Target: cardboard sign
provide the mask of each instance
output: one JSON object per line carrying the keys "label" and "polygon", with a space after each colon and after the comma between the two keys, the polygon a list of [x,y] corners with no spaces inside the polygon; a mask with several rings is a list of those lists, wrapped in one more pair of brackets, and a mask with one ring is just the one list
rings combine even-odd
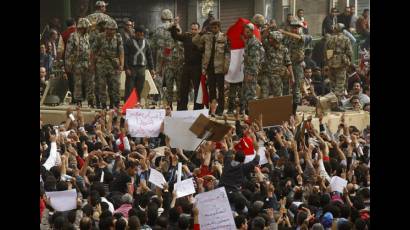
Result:
{"label": "cardboard sign", "polygon": [[264,99],[254,100],[249,101],[249,114],[251,119],[258,119],[260,114],[264,115],[263,116],[263,123],[264,127],[266,126],[281,125],[283,121],[288,121],[292,113],[292,107],[293,103],[291,94],[287,96],[277,97]]}
{"label": "cardboard sign", "polygon": [[199,116],[192,125],[190,129],[198,138],[204,139],[210,141],[216,141],[214,142],[222,141],[225,135],[230,131],[232,127],[230,125],[218,123],[218,122],[211,120],[202,114],[199,115]]}

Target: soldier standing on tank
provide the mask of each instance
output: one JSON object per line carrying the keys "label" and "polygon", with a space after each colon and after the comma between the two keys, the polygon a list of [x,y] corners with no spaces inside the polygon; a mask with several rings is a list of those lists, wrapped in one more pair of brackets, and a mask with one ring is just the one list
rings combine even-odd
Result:
{"label": "soldier standing on tank", "polygon": [[268,36],[263,42],[265,49],[265,55],[266,71],[268,74],[262,78],[261,93],[261,98],[266,98],[270,95],[276,96],[280,96],[284,95],[282,78],[283,72],[289,71],[291,78],[289,79],[293,85],[294,80],[292,68],[292,63],[290,59],[289,51],[282,43],[283,35],[278,31],[271,31]]}
{"label": "soldier standing on tank", "polygon": [[296,19],[292,19],[290,23],[290,32],[281,29],[277,30],[286,36],[284,43],[289,50],[292,64],[292,68],[294,76],[294,83],[292,88],[293,98],[293,112],[295,115],[297,106],[301,103],[301,95],[300,86],[304,76],[303,68],[302,64],[304,60],[304,56],[305,48],[311,41],[312,37],[309,35],[302,34],[300,28],[304,25]]}
{"label": "soldier standing on tank", "polygon": [[83,100],[88,99],[88,106],[94,108],[94,88],[92,76],[89,71],[90,55],[91,47],[90,47],[88,31],[87,31],[91,24],[86,18],[80,18],[77,27],[77,31],[71,34],[67,42],[66,50],[65,55],[65,67],[67,71],[73,73],[74,81],[74,92],[73,92],[75,101],[81,106]]}
{"label": "soldier standing on tank", "polygon": [[152,39],[152,47],[155,51],[156,63],[156,73],[159,75],[154,79],[158,89],[162,89],[162,86],[165,81],[167,87],[167,91],[165,96],[163,92],[160,92],[162,98],[166,98],[168,104],[172,109],[173,93],[173,84],[176,80],[176,76],[177,66],[175,66],[180,50],[178,50],[178,43],[172,38],[170,30],[172,26],[173,16],[172,12],[168,9],[164,9],[161,13],[161,19],[162,23],[158,26],[154,32]]}
{"label": "soldier standing on tank", "polygon": [[244,51],[244,78],[242,86],[241,103],[241,110],[245,110],[245,113],[248,114],[248,101],[256,99],[256,91],[257,79],[258,73],[260,69],[260,64],[264,56],[264,50],[260,41],[258,41],[253,33],[255,27],[251,22],[245,25],[244,31],[246,39]]}
{"label": "soldier standing on tank", "polygon": [[118,26],[114,20],[109,20],[105,26],[105,33],[99,35],[92,46],[91,58],[92,62],[92,69],[98,77],[99,93],[101,104],[103,108],[107,108],[107,85],[108,87],[108,92],[110,99],[110,108],[119,108],[120,99],[119,92],[120,73],[123,71],[124,63],[124,50],[121,35],[117,32]]}
{"label": "soldier standing on tank", "polygon": [[343,34],[344,25],[341,23],[337,23],[333,29],[333,33],[327,41],[326,39],[324,53],[325,51],[325,64],[329,67],[330,77],[329,75],[331,91],[334,91],[340,102],[345,92],[346,88],[346,69],[350,66],[353,54],[351,42],[347,36]]}

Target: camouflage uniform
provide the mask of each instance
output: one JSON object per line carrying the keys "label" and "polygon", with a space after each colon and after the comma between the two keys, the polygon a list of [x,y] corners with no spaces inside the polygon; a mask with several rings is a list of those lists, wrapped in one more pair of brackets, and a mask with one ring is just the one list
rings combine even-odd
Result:
{"label": "camouflage uniform", "polygon": [[[210,100],[217,99],[218,105],[216,113],[223,114],[225,100],[224,95],[224,75],[228,72],[230,61],[230,44],[225,33],[219,32],[216,35],[210,32],[205,33],[198,39],[193,39],[193,43],[198,46],[200,50],[204,50],[202,58],[202,72],[207,74],[208,78],[208,85]],[[217,95],[217,89],[218,91],[218,98]]]}
{"label": "camouflage uniform", "polygon": [[[86,98],[88,100],[88,104],[92,106],[94,105],[94,82],[89,70],[90,55],[91,49],[89,41],[89,36],[87,32],[82,35],[77,31],[71,34],[67,42],[66,50],[65,55],[65,63],[66,67],[70,69],[73,74],[74,80],[74,99],[80,102]],[[89,21],[82,17],[79,21],[77,28],[83,28],[87,29],[90,25]]]}
{"label": "camouflage uniform", "polygon": [[164,80],[167,86],[167,95],[164,95],[164,92],[160,92],[162,99],[166,98],[168,102],[172,102],[172,94],[168,92],[172,92],[173,82],[175,78],[176,67],[174,62],[177,56],[174,51],[177,51],[176,43],[173,39],[169,30],[172,25],[170,21],[165,21],[156,29],[152,38],[152,46],[156,53],[156,71],[160,76],[156,78],[157,89],[162,89]]}
{"label": "camouflage uniform", "polygon": [[[256,94],[257,76],[260,68],[260,64],[263,58],[264,54],[264,50],[261,44],[254,35],[245,42],[244,56],[244,79],[242,87],[242,91],[241,100],[242,109],[247,109],[248,104],[249,100],[253,100],[256,99]],[[247,79],[249,75],[252,79]]]}
{"label": "camouflage uniform", "polygon": [[[312,39],[313,38],[309,35],[298,34],[301,36],[301,39],[297,39],[289,37],[286,37],[286,38],[284,42],[289,50],[292,64],[292,68],[295,80],[292,91],[294,105],[296,104],[300,104],[301,100],[301,92],[300,88],[302,79],[303,81],[304,74],[303,70],[302,63],[304,60],[304,50],[307,45],[311,42]],[[292,24],[295,23],[294,21]]]}
{"label": "camouflage uniform", "polygon": [[[111,107],[118,106],[120,101],[119,90],[119,85],[120,73],[119,69],[120,65],[120,56],[124,54],[123,42],[120,34],[116,32],[112,38],[108,38],[106,34],[101,33],[97,38],[97,39],[92,46],[92,50],[95,56],[96,60],[96,75],[98,78],[97,84],[98,84],[100,100],[103,107],[105,107],[107,102],[107,93],[106,89],[108,85],[108,93],[110,97],[110,101]],[[106,24],[107,28],[117,28],[115,21],[111,20]]]}
{"label": "camouflage uniform", "polygon": [[330,36],[330,38],[326,41],[324,50],[326,59],[326,63],[329,67],[330,77],[329,75],[331,91],[334,91],[337,96],[339,97],[343,95],[346,88],[346,68],[350,65],[351,59],[353,55],[352,46],[350,41],[348,37],[344,35],[341,31],[341,25],[339,25],[339,32]]}
{"label": "camouflage uniform", "polygon": [[[182,45],[180,42],[174,41],[172,53],[171,58],[171,63],[166,70],[164,74],[165,78],[166,90],[166,97],[168,102],[171,103],[175,100],[173,100],[174,92],[174,82],[176,86],[176,94],[179,95],[181,78],[182,74],[184,59],[184,50]],[[177,101],[179,101],[179,98],[177,98]]]}
{"label": "camouflage uniform", "polygon": [[[91,26],[89,29],[89,38],[90,46],[92,47],[95,42],[100,34],[101,34],[100,31],[103,31],[105,23],[111,20],[112,20],[112,18],[106,14],[98,11],[97,11],[85,17],[89,20],[90,24],[91,22]],[[99,88],[99,84],[94,84],[94,88],[96,103],[98,107],[100,105]],[[94,79],[94,83],[99,81],[99,76],[94,73],[92,73]]]}
{"label": "camouflage uniform", "polygon": [[278,96],[286,95],[283,92],[283,86],[282,77],[287,70],[286,67],[292,64],[288,50],[284,45],[280,43],[282,38],[282,34],[276,31],[270,33],[270,37],[276,40],[280,44],[278,48],[273,47],[269,42],[267,37],[263,42],[266,49],[265,55],[266,63],[265,70],[268,74],[262,78],[261,93],[261,98],[267,98],[269,95]]}

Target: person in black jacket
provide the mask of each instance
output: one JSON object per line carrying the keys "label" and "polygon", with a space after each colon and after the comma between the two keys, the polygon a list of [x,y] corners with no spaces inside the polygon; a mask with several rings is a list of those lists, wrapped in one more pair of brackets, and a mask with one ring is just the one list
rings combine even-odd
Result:
{"label": "person in black jacket", "polygon": [[332,34],[333,28],[333,26],[337,24],[338,22],[338,17],[339,12],[336,8],[332,8],[331,11],[331,13],[324,18],[322,25],[322,36],[324,36],[326,34]]}
{"label": "person in black jacket", "polygon": [[198,93],[198,89],[200,81],[201,69],[202,58],[202,54],[199,48],[193,44],[192,39],[199,35],[200,25],[196,22],[191,23],[191,32],[181,33],[177,26],[178,22],[178,17],[174,24],[171,28],[171,35],[174,39],[183,43],[184,49],[184,62],[183,71],[179,93],[179,100],[177,106],[177,110],[187,110],[188,99],[188,95],[190,91],[191,85],[194,89],[194,110],[200,109],[204,108],[202,104],[197,104],[196,100]]}
{"label": "person in black jacket", "polygon": [[127,40],[124,45],[125,55],[125,69],[127,77],[125,84],[125,93],[124,97],[126,101],[135,86],[137,92],[138,98],[141,99],[141,94],[144,87],[145,79],[145,71],[147,67],[154,79],[155,77],[155,73],[154,69],[152,53],[151,49],[150,44],[147,39],[144,38],[144,33],[145,29],[141,26],[137,26],[135,29],[135,36]]}
{"label": "person in black jacket", "polygon": [[255,166],[259,165],[260,155],[256,152],[254,159],[248,163],[244,163],[245,159],[245,154],[241,151],[239,151],[234,154],[232,151],[224,152],[224,166],[220,181],[220,187],[224,186],[229,191],[238,191],[245,180],[245,176],[253,171]]}

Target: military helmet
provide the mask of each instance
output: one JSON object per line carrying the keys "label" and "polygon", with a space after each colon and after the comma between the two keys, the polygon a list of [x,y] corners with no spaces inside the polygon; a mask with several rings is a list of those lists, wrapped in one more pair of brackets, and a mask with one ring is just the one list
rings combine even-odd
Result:
{"label": "military helmet", "polygon": [[303,26],[302,22],[295,18],[294,18],[290,21],[290,25],[292,26],[296,26],[301,27]]}
{"label": "military helmet", "polygon": [[173,19],[173,15],[171,11],[168,9],[164,9],[163,11],[162,9],[161,15],[161,19],[166,20],[171,20]]}
{"label": "military helmet", "polygon": [[86,18],[80,18],[77,25],[77,28],[87,28],[91,26],[91,25],[90,21]]}
{"label": "military helmet", "polygon": [[253,18],[253,23],[258,24],[256,25],[260,26],[264,25],[265,21],[265,17],[263,15],[259,14],[255,14]]}
{"label": "military helmet", "polygon": [[108,20],[105,25],[105,28],[108,29],[118,29],[118,28],[117,24],[115,20],[111,19],[112,20]]}
{"label": "military helmet", "polygon": [[283,36],[281,32],[277,31],[270,31],[269,33],[269,37],[277,41],[277,42],[281,42],[283,38]]}
{"label": "military helmet", "polygon": [[247,25],[246,23],[244,27],[249,29],[253,31],[255,27],[254,26],[252,23],[247,23]]}

